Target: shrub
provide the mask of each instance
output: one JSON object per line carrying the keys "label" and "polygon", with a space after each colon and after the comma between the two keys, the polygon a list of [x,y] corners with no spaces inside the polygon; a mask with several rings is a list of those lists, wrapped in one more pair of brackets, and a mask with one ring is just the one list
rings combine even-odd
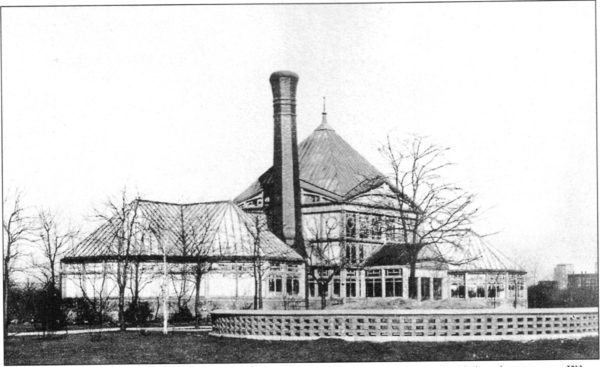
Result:
{"label": "shrub", "polygon": [[65,300],[65,305],[67,309],[67,320],[69,323],[76,324],[96,325],[100,323],[100,314],[96,311],[96,307],[91,303],[83,298],[70,298]]}
{"label": "shrub", "polygon": [[134,303],[129,303],[128,309],[126,310],[124,315],[126,322],[134,325],[145,324],[150,318],[151,314],[151,310],[148,302],[140,302],[136,304]]}
{"label": "shrub", "polygon": [[187,306],[185,305],[184,305],[179,308],[177,313],[176,313],[171,316],[170,321],[174,323],[185,322],[189,322],[194,320],[194,318],[191,312]]}
{"label": "shrub", "polygon": [[30,283],[20,286],[13,284],[11,284],[8,289],[8,293],[7,316],[9,320],[17,320],[17,322],[31,322],[35,320],[36,316],[36,301],[40,298],[40,294],[43,290]]}
{"label": "shrub", "polygon": [[36,323],[40,323],[43,330],[59,330],[64,328],[66,324],[66,316],[62,304],[61,296],[59,290],[52,283],[48,283],[38,295],[36,302]]}

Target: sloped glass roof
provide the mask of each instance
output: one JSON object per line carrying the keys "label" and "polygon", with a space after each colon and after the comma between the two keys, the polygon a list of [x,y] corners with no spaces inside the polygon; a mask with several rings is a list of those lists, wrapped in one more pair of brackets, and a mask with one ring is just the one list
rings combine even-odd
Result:
{"label": "sloped glass roof", "polygon": [[[254,218],[229,201],[191,204],[177,204],[138,200],[138,217],[136,221],[136,235],[135,248],[130,252],[134,255],[162,255],[164,247],[168,256],[185,257],[194,257],[198,256],[222,259],[250,258],[253,256],[256,233],[260,239],[260,252],[262,257],[266,259],[293,260],[303,260],[300,256],[265,227],[257,231]],[[118,230],[116,225],[107,221],[77,245],[67,257],[96,257],[117,255]],[[159,236],[148,230],[150,223],[156,228],[161,228]]]}

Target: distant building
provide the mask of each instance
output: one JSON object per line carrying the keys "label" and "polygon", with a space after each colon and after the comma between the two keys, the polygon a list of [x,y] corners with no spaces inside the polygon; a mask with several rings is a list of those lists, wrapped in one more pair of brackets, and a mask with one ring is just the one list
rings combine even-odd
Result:
{"label": "distant building", "polygon": [[[569,307],[598,307],[598,273],[581,273],[579,274],[566,274],[567,280],[567,286],[561,290],[558,280],[550,281],[540,281],[537,285],[528,287],[528,308],[552,308],[556,307],[560,308]],[[558,270],[558,275],[563,276],[565,269],[572,272],[572,266],[569,264],[561,264],[556,267]]]}
{"label": "distant building", "polygon": [[566,289],[568,284],[568,275],[574,273],[573,266],[572,264],[557,264],[554,269],[554,280],[557,281],[559,290],[560,289]]}
{"label": "distant building", "polygon": [[568,274],[568,289],[584,289],[592,291],[597,293],[599,289],[598,284],[598,273],[583,273],[579,274]]}

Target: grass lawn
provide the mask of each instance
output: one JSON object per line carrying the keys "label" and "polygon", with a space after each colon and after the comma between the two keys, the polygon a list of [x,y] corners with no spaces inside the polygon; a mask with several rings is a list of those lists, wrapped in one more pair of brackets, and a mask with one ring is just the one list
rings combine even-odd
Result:
{"label": "grass lawn", "polygon": [[13,337],[5,340],[5,364],[10,365],[60,364],[197,363],[276,362],[327,362],[350,361],[414,361],[437,360],[497,360],[542,359],[598,359],[598,337],[592,337],[575,340],[555,340],[528,342],[447,342],[441,343],[409,342],[396,342],[376,343],[333,340],[275,342],[211,337],[206,333],[176,333],[165,336],[159,333],[144,335],[135,332],[115,333],[104,333],[97,341],[89,334],[81,334],[46,340],[33,337]]}

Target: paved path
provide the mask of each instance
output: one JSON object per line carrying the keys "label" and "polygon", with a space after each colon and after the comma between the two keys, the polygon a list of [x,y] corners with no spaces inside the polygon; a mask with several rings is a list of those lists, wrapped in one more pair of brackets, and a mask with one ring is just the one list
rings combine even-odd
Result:
{"label": "paved path", "polygon": [[[101,329],[86,329],[66,330],[62,330],[46,333],[53,335],[65,335],[90,333],[111,332],[119,331],[119,328],[103,328]],[[193,326],[177,326],[175,327],[168,327],[168,332],[207,332],[212,331],[212,326],[201,326],[197,329]],[[143,330],[155,332],[162,332],[163,328],[161,327],[128,327],[126,331],[139,331]],[[8,336],[43,336],[45,332],[39,331],[33,332],[25,332],[9,333]]]}

